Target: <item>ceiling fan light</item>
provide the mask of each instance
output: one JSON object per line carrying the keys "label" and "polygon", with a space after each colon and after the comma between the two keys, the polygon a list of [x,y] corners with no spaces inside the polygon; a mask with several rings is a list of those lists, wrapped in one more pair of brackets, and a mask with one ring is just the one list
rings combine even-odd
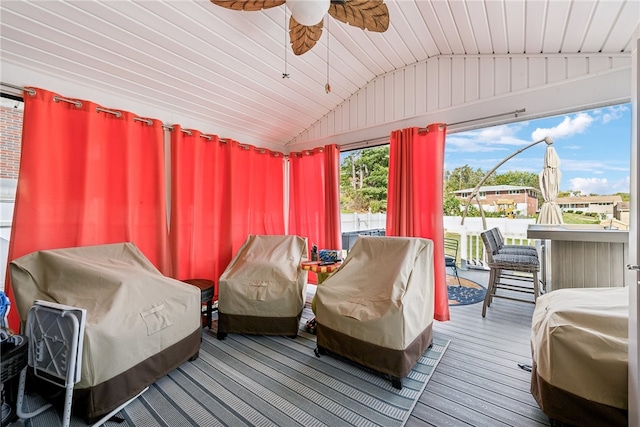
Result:
{"label": "ceiling fan light", "polygon": [[286,3],[294,19],[299,23],[306,26],[313,26],[319,23],[324,17],[328,11],[330,6],[330,0],[286,0]]}

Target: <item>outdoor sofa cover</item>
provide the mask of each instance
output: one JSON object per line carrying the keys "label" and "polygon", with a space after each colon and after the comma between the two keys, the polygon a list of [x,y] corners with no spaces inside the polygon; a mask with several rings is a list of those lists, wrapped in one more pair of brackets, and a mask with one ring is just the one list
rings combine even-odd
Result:
{"label": "outdoor sofa cover", "polygon": [[87,309],[81,369],[81,380],[74,387],[73,409],[76,414],[89,420],[98,418],[107,414],[186,361],[198,354],[201,340],[201,302],[200,289],[162,275],[132,242],[115,244],[37,251],[14,260],[10,264],[10,273],[18,311],[22,323],[26,322],[28,311],[36,299]]}
{"label": "outdoor sofa cover", "polygon": [[307,260],[307,242],[305,238],[293,235],[250,235],[238,251],[219,279],[218,322],[218,338],[222,339],[228,333],[244,333],[248,334],[296,336],[299,328],[300,321],[306,298],[307,280],[307,272],[301,269],[301,263]]}
{"label": "outdoor sofa cover", "polygon": [[320,352],[326,350],[398,379],[405,377],[432,342],[432,326],[434,311],[434,246],[431,240],[421,238],[397,237],[359,236],[340,268],[318,286],[316,293],[317,342]]}
{"label": "outdoor sofa cover", "polygon": [[532,320],[532,333],[531,340],[533,365],[531,383],[531,391],[543,412],[552,419],[571,425],[627,426],[628,391],[628,320],[629,288],[613,288],[557,289],[538,298]]}

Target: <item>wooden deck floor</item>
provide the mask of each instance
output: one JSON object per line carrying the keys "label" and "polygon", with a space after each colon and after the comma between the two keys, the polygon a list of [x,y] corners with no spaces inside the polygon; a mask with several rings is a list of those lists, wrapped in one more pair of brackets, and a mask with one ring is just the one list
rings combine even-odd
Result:
{"label": "wooden deck floor", "polygon": [[[530,373],[520,368],[519,364],[531,364],[530,335],[531,317],[535,305],[496,298],[488,310],[485,319],[481,316],[482,303],[451,307],[451,321],[434,323],[434,334],[452,341],[414,410],[407,424],[408,427],[427,426],[549,426],[549,419],[539,408],[529,391],[530,383]],[[489,272],[469,270],[459,274],[486,287]]]}

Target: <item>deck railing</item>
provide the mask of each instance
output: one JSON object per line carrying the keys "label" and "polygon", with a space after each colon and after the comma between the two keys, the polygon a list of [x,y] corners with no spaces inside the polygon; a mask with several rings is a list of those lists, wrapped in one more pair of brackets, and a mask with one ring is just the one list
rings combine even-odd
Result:
{"label": "deck railing", "polygon": [[[461,225],[461,217],[443,216],[445,235],[455,237],[459,236],[460,243],[459,250],[460,264],[461,268],[486,268],[486,257],[480,233],[485,230],[482,219],[478,217],[465,218],[465,222]],[[351,214],[342,214],[342,245],[345,252],[350,249],[358,235],[385,235],[386,214],[353,213]],[[535,219],[486,218],[487,229],[498,227],[501,231],[507,244],[536,245],[536,240],[526,239],[528,224],[535,224]]]}

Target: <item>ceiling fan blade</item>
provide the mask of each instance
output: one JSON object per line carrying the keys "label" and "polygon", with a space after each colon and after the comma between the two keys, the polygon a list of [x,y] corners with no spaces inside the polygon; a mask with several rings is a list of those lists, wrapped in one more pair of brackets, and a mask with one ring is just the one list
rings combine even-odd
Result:
{"label": "ceiling fan blade", "polygon": [[233,0],[209,0],[214,4],[226,8],[236,10],[253,11],[257,11],[270,8],[279,6],[285,3],[286,0],[251,0],[247,1]]}
{"label": "ceiling fan blade", "polygon": [[299,23],[292,16],[290,19],[289,29],[290,39],[293,51],[295,55],[300,55],[310,50],[315,45],[322,35],[323,21],[321,21],[317,24],[313,26],[306,26]]}
{"label": "ceiling fan blade", "polygon": [[375,32],[383,32],[387,30],[389,25],[389,15],[387,6],[383,2],[383,0],[348,0],[343,3],[331,3],[329,10],[329,14],[336,19],[340,21],[359,28]]}

